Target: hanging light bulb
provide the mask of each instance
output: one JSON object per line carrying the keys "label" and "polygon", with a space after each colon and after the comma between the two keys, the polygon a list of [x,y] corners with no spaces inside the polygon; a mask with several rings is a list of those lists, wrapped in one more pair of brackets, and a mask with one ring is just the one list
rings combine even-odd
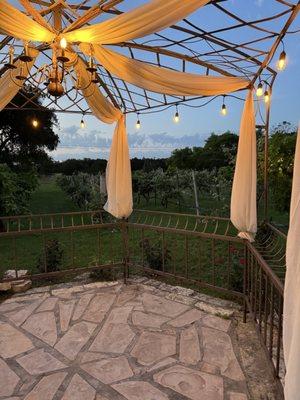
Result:
{"label": "hanging light bulb", "polygon": [[135,125],[137,130],[141,128],[141,123],[139,119],[139,114],[137,114],[137,118],[136,125]]}
{"label": "hanging light bulb", "polygon": [[277,63],[277,68],[279,71],[283,71],[286,67],[286,54],[284,50],[280,53],[279,59]]}
{"label": "hanging light bulb", "polygon": [[84,123],[83,115],[82,118],[80,122],[80,126],[82,130],[83,129],[86,127],[85,121]]}
{"label": "hanging light bulb", "polygon": [[263,87],[262,82],[259,82],[259,83],[257,87],[256,93],[257,97],[261,97],[263,94]]}
{"label": "hanging light bulb", "polygon": [[173,120],[175,123],[179,123],[180,119],[178,110],[178,106],[176,104],[176,110],[175,114],[173,118]]}
{"label": "hanging light bulb", "polygon": [[226,116],[227,114],[227,108],[225,104],[225,95],[223,95],[223,103],[221,107],[221,115]]}
{"label": "hanging light bulb", "polygon": [[269,103],[270,99],[270,95],[267,89],[264,93],[264,101],[266,104]]}
{"label": "hanging light bulb", "polygon": [[32,121],[32,124],[34,128],[37,128],[39,124],[37,119],[34,118]]}
{"label": "hanging light bulb", "polygon": [[62,49],[66,49],[67,45],[67,41],[63,36],[60,41],[60,46]]}
{"label": "hanging light bulb", "polygon": [[225,116],[227,115],[227,108],[225,104],[224,103],[222,104],[221,113],[224,117]]}

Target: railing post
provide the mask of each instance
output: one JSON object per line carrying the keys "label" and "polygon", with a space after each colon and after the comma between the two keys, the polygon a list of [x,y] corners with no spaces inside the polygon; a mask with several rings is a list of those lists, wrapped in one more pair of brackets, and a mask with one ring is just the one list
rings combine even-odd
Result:
{"label": "railing post", "polygon": [[248,265],[248,259],[247,244],[245,239],[244,244],[244,256],[245,262],[244,267],[243,286],[243,297],[244,295],[243,305],[244,309],[243,310],[243,322],[246,323],[247,321],[247,283]]}
{"label": "railing post", "polygon": [[123,274],[124,284],[127,284],[127,279],[129,275],[128,263],[129,259],[128,237],[128,230],[127,221],[126,219],[122,219],[120,223],[122,236],[123,254]]}

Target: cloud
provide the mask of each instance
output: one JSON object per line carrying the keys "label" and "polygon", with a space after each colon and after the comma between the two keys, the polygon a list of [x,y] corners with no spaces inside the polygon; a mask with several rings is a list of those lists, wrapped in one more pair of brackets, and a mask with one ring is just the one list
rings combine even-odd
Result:
{"label": "cloud", "polygon": [[[70,158],[108,158],[111,141],[111,133],[103,131],[82,129],[78,126],[72,125],[59,132],[60,139],[60,143],[57,149],[49,154],[56,160],[64,160]],[[128,134],[128,139],[131,157],[169,157],[172,151],[177,148],[199,146],[203,145],[205,138],[209,135],[202,135],[198,134],[190,135],[174,136],[166,132],[150,134],[137,132]]]}

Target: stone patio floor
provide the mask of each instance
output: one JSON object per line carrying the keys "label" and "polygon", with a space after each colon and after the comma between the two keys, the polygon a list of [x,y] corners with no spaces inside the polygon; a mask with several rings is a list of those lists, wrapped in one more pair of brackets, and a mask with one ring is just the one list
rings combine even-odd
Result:
{"label": "stone patio floor", "polygon": [[204,307],[200,297],[189,296],[189,289],[164,290],[158,287],[136,282],[126,285],[118,282],[84,284],[68,287],[51,287],[32,289],[28,294],[11,297],[0,304],[0,399],[19,400],[164,400],[245,400],[250,398],[239,350],[235,343],[235,325],[229,317],[233,312],[229,312],[226,319],[209,313],[211,306]]}

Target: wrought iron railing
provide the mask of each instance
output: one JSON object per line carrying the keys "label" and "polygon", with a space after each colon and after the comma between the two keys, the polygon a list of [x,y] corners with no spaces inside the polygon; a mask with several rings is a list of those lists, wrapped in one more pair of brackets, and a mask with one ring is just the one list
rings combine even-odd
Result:
{"label": "wrought iron railing", "polygon": [[283,304],[284,288],[283,283],[259,252],[257,248],[252,244],[247,241],[246,248],[246,258],[244,284],[244,299],[245,303],[244,314],[244,320],[246,321],[247,311],[256,325],[256,329],[264,348],[271,362],[275,376],[283,380],[285,372],[283,357],[282,330],[283,312]]}
{"label": "wrought iron railing", "polygon": [[[180,283],[196,288],[200,287],[212,293],[221,292],[235,297],[244,303],[244,319],[249,315],[255,323],[261,341],[272,364],[275,376],[282,378],[284,373],[282,358],[282,326],[283,282],[268,263],[268,257],[272,254],[272,260],[282,260],[283,245],[280,241],[286,240],[275,229],[254,245],[237,237],[236,232],[229,219],[215,217],[141,210],[136,210],[128,220],[116,221],[101,210],[96,211],[7,217],[0,218],[3,230],[0,234],[0,265],[2,269],[29,269],[31,279],[40,280],[101,269],[118,270],[127,278],[129,274],[137,271],[166,279],[171,283]],[[64,251],[62,263],[58,271],[52,271],[51,260],[47,259],[46,247],[50,240],[58,240]]]}

